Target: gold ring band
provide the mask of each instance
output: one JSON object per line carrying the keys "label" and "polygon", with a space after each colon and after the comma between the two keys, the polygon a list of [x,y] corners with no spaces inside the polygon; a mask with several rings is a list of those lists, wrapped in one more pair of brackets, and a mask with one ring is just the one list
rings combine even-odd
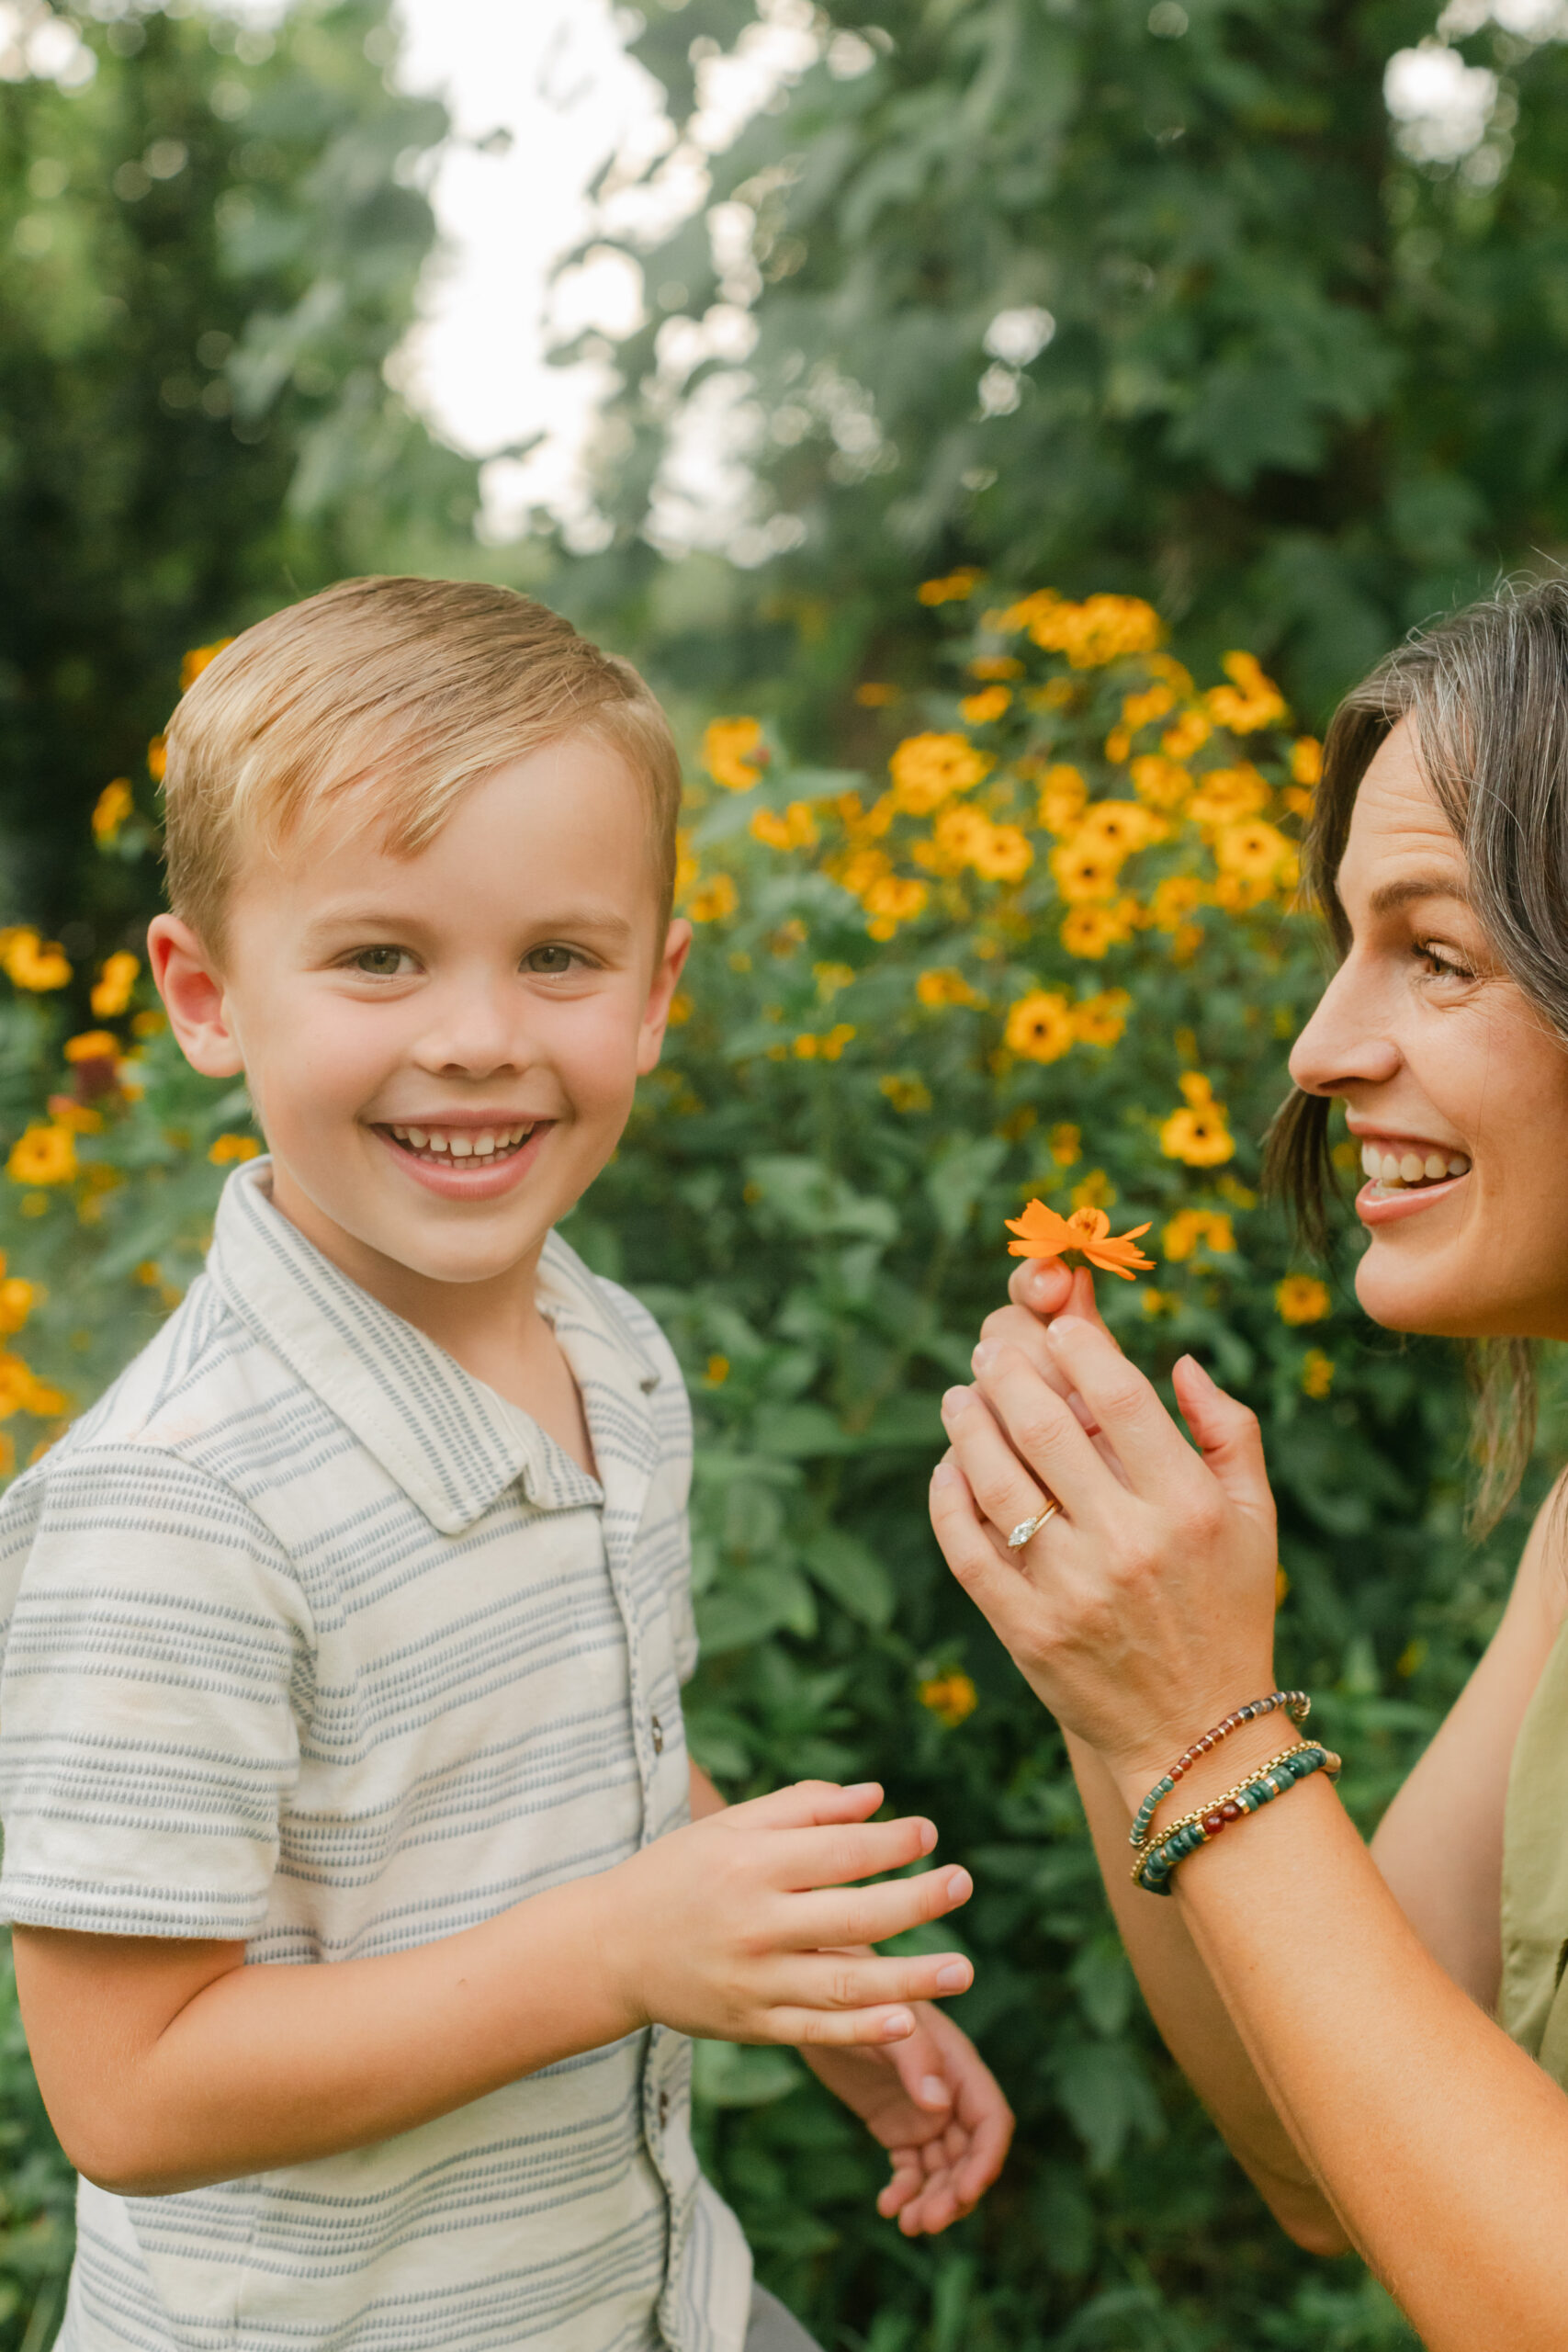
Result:
{"label": "gold ring band", "polygon": [[1008,1548],[1017,1550],[1026,1545],[1045,1523],[1062,1510],[1061,1503],[1054,1497],[1048,1497],[1043,1510],[1018,1523],[1007,1537]]}

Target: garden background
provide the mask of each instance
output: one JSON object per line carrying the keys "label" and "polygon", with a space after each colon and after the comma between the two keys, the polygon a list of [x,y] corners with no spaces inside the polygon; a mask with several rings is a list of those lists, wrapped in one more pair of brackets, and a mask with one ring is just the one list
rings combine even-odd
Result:
{"label": "garden background", "polygon": [[[378,0],[298,6],[268,29],[197,6],[9,0],[0,14],[0,1407],[7,1467],[51,1441],[189,1283],[225,1169],[255,1148],[243,1093],[199,1085],[175,1061],[136,959],[156,890],[158,734],[203,651],[292,595],[369,568],[484,574],[545,595],[644,664],[677,716],[692,777],[682,891],[699,939],[667,1059],[571,1238],[660,1312],[686,1363],[701,1429],[694,1522],[705,1660],[690,1707],[694,1749],[737,1795],[807,1773],[883,1777],[897,1805],[930,1809],[978,1888],[960,1924],[978,1980],[960,2005],[1020,2112],[1016,2154],[980,2212],[935,2244],[908,2246],[873,2215],[877,2161],[787,2055],[703,2049],[699,2128],[773,2284],[832,2347],[1351,2352],[1410,2343],[1393,2306],[1353,2263],[1314,2264],[1276,2232],[1154,2041],[1116,1947],[1056,1736],[941,1570],[922,1507],[942,1392],[1005,1281],[1003,1222],[1029,1195],[1152,1225],[1156,1273],[1105,1301],[1123,1342],[1158,1376],[1190,1346],[1263,1413],[1282,1510],[1280,1672],[1311,1688],[1369,1826],[1496,1621],[1523,1520],[1466,1541],[1463,1382],[1447,1351],[1372,1333],[1354,1308],[1348,1245],[1314,1263],[1258,1195],[1258,1144],[1321,967],[1314,926],[1292,909],[1296,846],[1333,695],[1413,621],[1565,542],[1568,83],[1556,0],[886,0],[874,23],[803,0],[651,0],[623,34],[669,93],[670,141],[606,172],[594,238],[630,255],[647,290],[594,442],[594,527],[479,537],[480,469],[437,441],[394,387],[434,231],[425,188],[449,125],[396,82],[397,31]],[[45,2352],[69,2256],[69,2192],[8,2000],[0,2006],[0,2347]],[[728,144],[705,134],[705,77],[781,24],[798,37],[798,65]],[[682,453],[721,440],[746,488],[727,545],[681,536]],[[678,173],[699,197],[684,220],[665,200]]]}

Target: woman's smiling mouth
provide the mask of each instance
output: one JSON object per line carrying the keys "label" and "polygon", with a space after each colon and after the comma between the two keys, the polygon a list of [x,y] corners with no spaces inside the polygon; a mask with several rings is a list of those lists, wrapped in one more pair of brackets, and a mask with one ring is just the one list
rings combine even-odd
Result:
{"label": "woman's smiling mouth", "polygon": [[1363,1224],[1373,1226],[1401,1220],[1453,1193],[1469,1175],[1472,1166],[1470,1156],[1420,1138],[1361,1137],[1361,1163],[1367,1181],[1357,1196],[1356,1210]]}

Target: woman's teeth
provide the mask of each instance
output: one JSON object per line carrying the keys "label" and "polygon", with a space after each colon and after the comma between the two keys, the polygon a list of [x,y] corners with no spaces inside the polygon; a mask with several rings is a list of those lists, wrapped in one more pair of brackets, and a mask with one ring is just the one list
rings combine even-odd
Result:
{"label": "woman's teeth", "polygon": [[471,1159],[487,1159],[511,1152],[530,1137],[537,1122],[479,1130],[448,1130],[394,1125],[389,1129],[394,1137],[416,1155],[432,1160],[442,1159],[449,1162]]}
{"label": "woman's teeth", "polygon": [[1367,1178],[1387,1189],[1402,1189],[1443,1181],[1468,1173],[1472,1164],[1468,1156],[1429,1149],[1424,1152],[1409,1148],[1395,1149],[1367,1141],[1362,1147],[1362,1168]]}

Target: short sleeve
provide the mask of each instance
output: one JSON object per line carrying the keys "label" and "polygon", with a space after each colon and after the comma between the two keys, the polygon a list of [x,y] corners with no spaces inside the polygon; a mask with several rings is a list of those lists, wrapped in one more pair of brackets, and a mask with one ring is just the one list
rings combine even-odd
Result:
{"label": "short sleeve", "polygon": [[0,1663],[0,1917],[20,1924],[120,1934],[244,1939],[262,1925],[277,1858],[280,1813],[298,1776],[299,1718],[313,1652],[308,1611],[286,1552],[240,1498],[175,1455],[132,1443],[73,1445],[70,1439],[7,1495],[0,1512],[0,1608],[13,1595]]}
{"label": "short sleeve", "polygon": [[689,1516],[694,1446],[692,1408],[677,1357],[656,1319],[635,1295],[615,1283],[600,1277],[600,1284],[660,1377],[648,1396],[659,1454],[658,1501],[645,1533],[656,1543],[671,1629],[677,1674],[683,1686],[695,1672],[699,1653],[692,1590],[692,1554]]}

